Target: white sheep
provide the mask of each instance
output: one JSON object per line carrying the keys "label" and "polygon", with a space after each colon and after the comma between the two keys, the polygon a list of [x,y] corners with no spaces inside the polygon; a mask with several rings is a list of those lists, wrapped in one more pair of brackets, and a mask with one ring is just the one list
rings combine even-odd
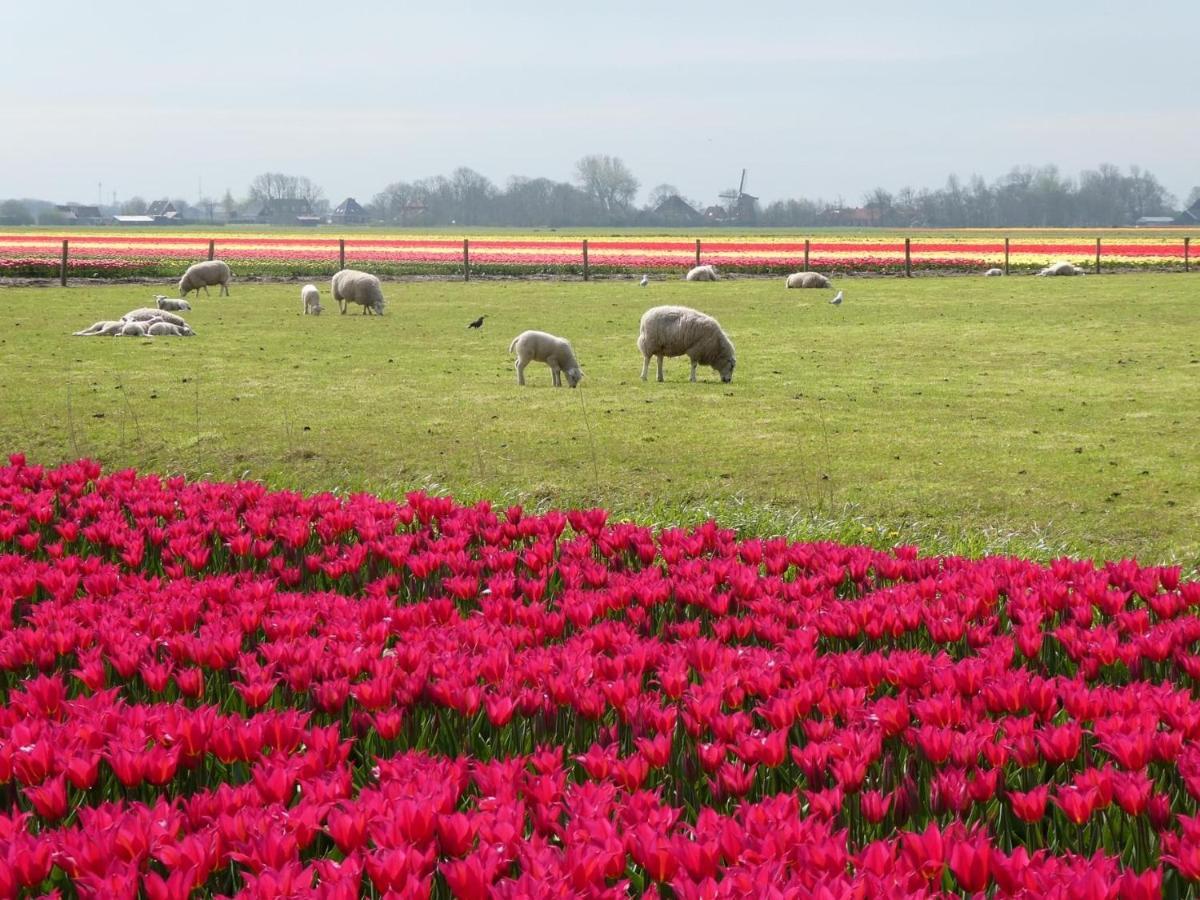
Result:
{"label": "white sheep", "polygon": [[121,317],[124,322],[145,322],[162,321],[179,326],[187,326],[186,321],[181,317],[173,313],[155,308],[138,308],[127,313]]}
{"label": "white sheep", "polygon": [[190,291],[196,291],[198,296],[201,287],[208,295],[208,287],[212,285],[220,285],[219,295],[229,295],[229,282],[233,276],[228,264],[221,260],[209,260],[194,264],[187,269],[178,284],[178,290],[181,297],[185,298]]}
{"label": "white sheep", "polygon": [[126,323],[124,320],[103,320],[95,323],[87,328],[73,333],[74,336],[110,336],[118,334]]}
{"label": "white sheep", "polygon": [[719,278],[716,268],[711,265],[702,265],[690,269],[685,276],[685,280],[690,282],[695,281],[715,281]]}
{"label": "white sheep", "polygon": [[1038,272],[1038,276],[1062,276],[1085,275],[1085,270],[1067,261],[1060,261],[1050,265]]}
{"label": "white sheep", "polygon": [[181,326],[164,321],[156,321],[149,324],[146,330],[146,335],[159,336],[194,336],[195,332],[186,324]]}
{"label": "white sheep", "polygon": [[644,358],[641,376],[643,381],[647,379],[650,357],[658,356],[658,381],[663,382],[663,357],[687,355],[692,363],[690,381],[695,382],[697,365],[702,364],[710,366],[719,373],[722,381],[727,383],[732,380],[735,363],[734,347],[715,319],[691,308],[676,306],[660,306],[648,310],[641,318],[637,345]]}
{"label": "white sheep", "polygon": [[1004,274],[1003,270],[999,268],[990,268],[984,272],[984,277],[992,277],[1003,276]]}
{"label": "white sheep", "polygon": [[818,288],[827,289],[831,287],[831,283],[827,277],[819,273],[811,272],[798,272],[789,275],[786,280],[786,288]]}
{"label": "white sheep", "polygon": [[324,310],[320,303],[320,296],[318,288],[314,285],[310,283],[304,285],[301,289],[302,310],[304,315],[312,315],[317,316]]}
{"label": "white sheep", "polygon": [[189,311],[191,307],[187,300],[176,298],[168,298],[164,295],[155,295],[156,305],[158,309],[172,312]]}
{"label": "white sheep", "polygon": [[541,331],[527,330],[515,337],[510,345],[509,352],[517,354],[516,367],[518,385],[525,385],[524,370],[530,361],[544,362],[551,368],[553,386],[562,387],[561,374],[565,372],[569,387],[575,388],[583,376],[571,345],[566,339]]}
{"label": "white sheep", "polygon": [[331,281],[333,299],[338,303],[341,314],[347,314],[347,301],[357,303],[363,306],[363,315],[372,312],[379,315],[383,315],[385,303],[380,282],[376,276],[356,270],[344,269],[334,275]]}
{"label": "white sheep", "polygon": [[120,331],[116,332],[117,336],[145,336],[147,333],[147,324],[139,321],[126,321]]}

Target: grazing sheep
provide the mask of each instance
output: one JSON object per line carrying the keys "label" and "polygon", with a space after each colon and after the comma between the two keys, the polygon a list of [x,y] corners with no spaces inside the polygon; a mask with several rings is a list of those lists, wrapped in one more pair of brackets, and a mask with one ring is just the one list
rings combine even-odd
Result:
{"label": "grazing sheep", "polygon": [[714,266],[710,265],[704,265],[695,267],[689,270],[685,276],[685,280],[690,282],[695,281],[714,281],[718,280],[718,273]]}
{"label": "grazing sheep", "polygon": [[190,311],[191,307],[187,300],[175,298],[168,298],[163,295],[155,295],[157,309],[171,312]]}
{"label": "grazing sheep", "polygon": [[138,321],[126,321],[120,331],[116,333],[119,336],[145,336],[147,333],[147,327],[146,323]]}
{"label": "grazing sheep", "polygon": [[208,287],[212,285],[220,285],[219,295],[229,295],[228,285],[232,275],[230,268],[223,260],[210,260],[194,264],[187,269],[178,284],[178,290],[181,297],[186,298],[187,294],[194,290],[199,294],[201,287],[208,295]]}
{"label": "grazing sheep", "polygon": [[811,272],[797,272],[789,275],[786,280],[786,288],[818,288],[827,289],[831,287],[829,279],[825,276],[819,273]]}
{"label": "grazing sheep", "polygon": [[641,376],[643,381],[647,379],[650,357],[658,355],[658,381],[663,382],[663,357],[687,355],[692,363],[690,381],[695,382],[697,365],[702,364],[710,366],[719,373],[722,381],[727,383],[732,380],[735,363],[734,347],[716,320],[705,314],[690,308],[677,306],[661,306],[650,309],[642,316],[637,344],[644,358]]}
{"label": "grazing sheep", "polygon": [[1037,276],[1062,276],[1085,275],[1085,270],[1066,261],[1059,261],[1048,266],[1039,272]]}
{"label": "grazing sheep", "polygon": [[303,314],[317,316],[324,310],[320,303],[320,296],[318,288],[314,285],[310,283],[304,285],[301,289],[301,295]]}
{"label": "grazing sheep", "polygon": [[150,324],[146,329],[146,334],[154,336],[194,336],[195,332],[187,325],[177,325],[164,321],[157,321]]}
{"label": "grazing sheep", "polygon": [[518,385],[525,385],[524,370],[530,361],[545,362],[551,369],[553,386],[561,388],[561,373],[565,372],[569,387],[575,388],[583,376],[570,343],[565,339],[540,331],[528,330],[516,336],[510,345],[509,352],[517,354],[516,367]]}
{"label": "grazing sheep", "polygon": [[1004,274],[1003,270],[999,268],[991,268],[986,270],[984,274],[985,277],[992,277],[1003,276]]}
{"label": "grazing sheep", "polygon": [[372,312],[378,315],[383,315],[385,303],[380,282],[376,276],[356,270],[344,269],[334,275],[331,282],[333,298],[338,303],[341,314],[347,314],[347,301],[357,303],[363,306],[363,315]]}
{"label": "grazing sheep", "polygon": [[127,313],[121,317],[124,322],[151,322],[156,320],[170,323],[174,325],[183,326],[187,325],[186,321],[181,317],[170,312],[153,308],[138,308]]}
{"label": "grazing sheep", "polygon": [[103,320],[95,323],[87,328],[73,333],[74,336],[111,336],[116,334],[122,329],[125,324],[124,320],[111,321],[113,320]]}

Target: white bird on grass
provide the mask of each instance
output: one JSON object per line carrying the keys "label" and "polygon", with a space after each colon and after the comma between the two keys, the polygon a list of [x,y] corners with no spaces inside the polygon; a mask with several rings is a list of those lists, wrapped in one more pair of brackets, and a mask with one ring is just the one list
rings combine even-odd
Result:
{"label": "white bird on grass", "polygon": [[644,287],[648,285],[648,275],[644,274],[639,282],[640,286]]}
{"label": "white bird on grass", "polygon": [[839,290],[837,293],[829,302],[832,305],[838,306],[842,304],[843,298],[843,291]]}

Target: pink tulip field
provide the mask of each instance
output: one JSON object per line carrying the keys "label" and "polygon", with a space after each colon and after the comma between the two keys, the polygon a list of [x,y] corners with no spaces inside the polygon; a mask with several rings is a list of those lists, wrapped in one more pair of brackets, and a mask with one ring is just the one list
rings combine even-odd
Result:
{"label": "pink tulip field", "polygon": [[14,455],[0,471],[0,897],[619,897],[1046,897],[1080,900],[1192,895],[1200,884],[1200,585],[1175,568],[1073,559],[965,558],[740,536],[714,522],[654,530],[590,509],[533,513],[412,492],[405,500],[270,491],[256,482],[217,483],[102,469],[87,459],[47,469]]}

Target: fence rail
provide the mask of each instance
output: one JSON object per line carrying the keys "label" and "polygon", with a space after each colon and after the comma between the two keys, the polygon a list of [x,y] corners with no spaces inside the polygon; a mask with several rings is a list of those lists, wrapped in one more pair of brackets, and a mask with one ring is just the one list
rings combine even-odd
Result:
{"label": "fence rail", "polygon": [[799,270],[851,274],[894,274],[909,277],[926,272],[973,272],[1003,265],[1003,273],[1034,271],[1062,258],[1095,272],[1150,269],[1191,271],[1190,235],[1173,240],[1094,239],[1094,245],[1078,238],[1052,241],[1022,237],[867,240],[816,238],[788,241],[700,239],[624,240],[620,239],[526,240],[484,237],[455,239],[237,238],[81,237],[0,235],[0,276],[57,277],[63,285],[68,277],[177,276],[189,262],[222,257],[241,275],[323,276],[353,265],[385,275],[424,273],[450,276],[548,274],[589,279],[599,275],[676,271],[707,263],[731,273],[778,274]]}

